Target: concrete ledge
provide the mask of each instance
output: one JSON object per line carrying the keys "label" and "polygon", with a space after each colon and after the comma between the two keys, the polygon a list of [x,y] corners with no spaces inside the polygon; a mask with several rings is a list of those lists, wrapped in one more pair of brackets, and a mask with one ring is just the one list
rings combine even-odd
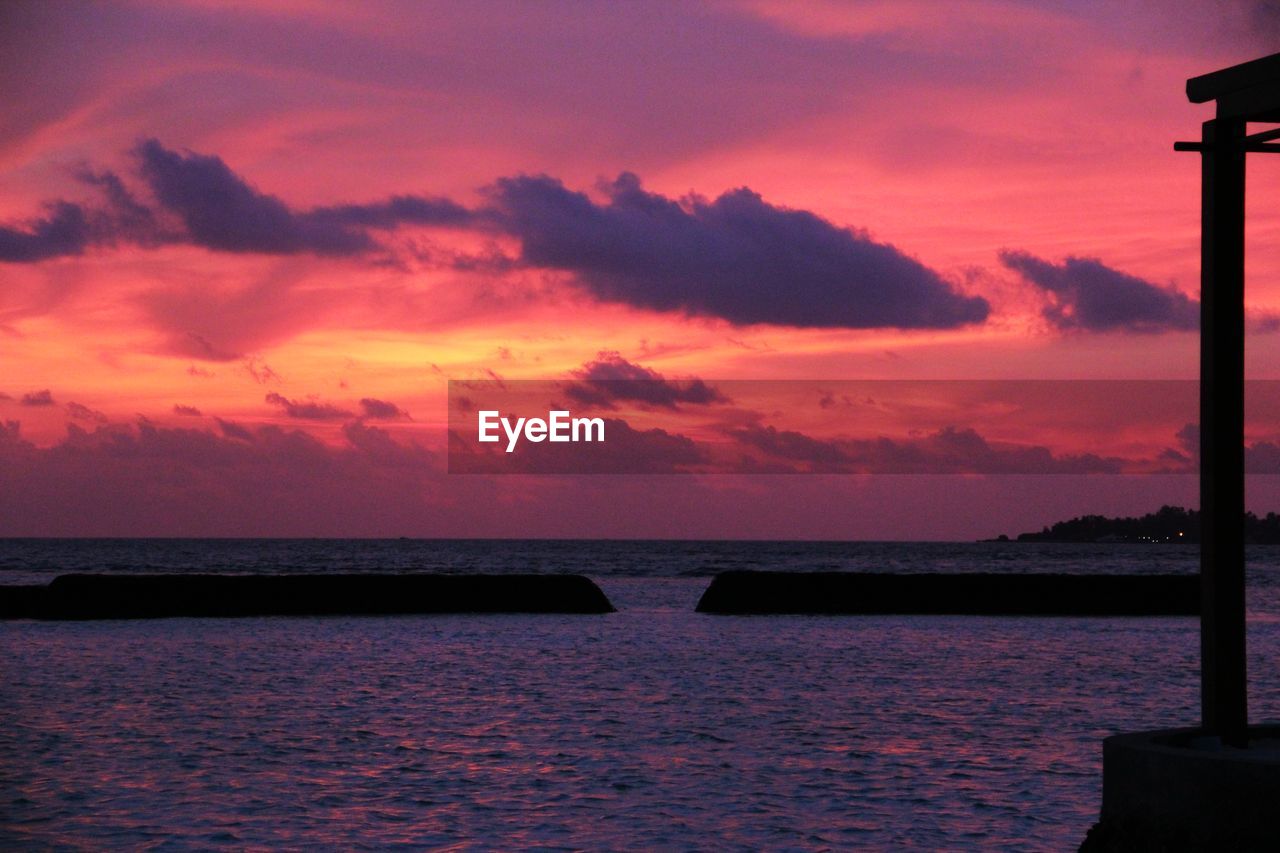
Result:
{"label": "concrete ledge", "polygon": [[1100,821],[1088,834],[1081,851],[1280,850],[1280,725],[1250,727],[1248,749],[1222,747],[1216,739],[1204,738],[1198,728],[1143,732],[1112,736],[1103,741],[1103,801]]}
{"label": "concrete ledge", "polygon": [[323,575],[103,574],[70,574],[56,577],[47,587],[10,587],[3,590],[7,604],[0,608],[2,617],[64,620],[149,618],[182,616],[219,617],[290,615],[494,613],[553,613],[586,614],[608,613],[614,610],[604,593],[589,579],[580,575],[330,574]]}
{"label": "concrete ledge", "polygon": [[819,573],[734,571],[717,574],[699,602],[698,612],[721,614],[915,614],[1157,616],[1199,614],[1199,577],[1195,575],[1139,575],[997,574],[993,573],[945,574]]}

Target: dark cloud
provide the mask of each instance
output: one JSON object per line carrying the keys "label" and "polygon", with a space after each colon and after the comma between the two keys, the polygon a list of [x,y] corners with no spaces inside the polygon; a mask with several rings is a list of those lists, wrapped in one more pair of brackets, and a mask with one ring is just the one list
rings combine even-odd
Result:
{"label": "dark cloud", "polygon": [[398,443],[384,430],[366,424],[356,420],[343,425],[343,435],[351,446],[359,450],[366,458],[388,466],[400,465],[409,468],[420,468],[431,456],[417,445],[406,445]]}
{"label": "dark cloud", "polygon": [[856,459],[850,449],[838,442],[818,439],[793,430],[780,430],[771,426],[750,426],[727,431],[729,435],[746,446],[762,451],[768,456],[791,462],[799,462],[812,466],[813,470],[840,471],[852,469]]}
{"label": "dark cloud", "polygon": [[697,197],[675,200],[644,191],[635,175],[624,174],[604,188],[609,200],[601,205],[548,176],[501,178],[490,191],[500,225],[522,240],[521,260],[528,265],[569,271],[595,297],[648,309],[719,317],[738,324],[766,323],[802,327],[853,328],[947,328],[985,321],[990,309],[985,299],[959,294],[934,271],[890,245],[875,242],[864,233],[840,228],[812,213],[772,206],[748,188],[733,190],[712,201]]}
{"label": "dark cloud", "polygon": [[1280,474],[1280,444],[1267,441],[1260,441],[1246,447],[1245,452],[1245,471],[1250,474],[1271,475]]}
{"label": "dark cloud", "polygon": [[1174,435],[1176,446],[1166,448],[1159,453],[1157,461],[1163,465],[1168,472],[1176,472],[1195,473],[1199,458],[1199,424],[1189,423],[1179,429]]}
{"label": "dark cloud", "polygon": [[1099,457],[1093,454],[1055,455],[1044,446],[993,445],[971,428],[948,427],[918,438],[894,439],[886,437],[871,439],[818,439],[798,432],[767,426],[749,426],[725,431],[747,448],[764,454],[762,469],[800,473],[947,474],[1065,474],[1121,473],[1129,460]]}
{"label": "dark cloud", "polygon": [[[256,189],[217,156],[167,148],[156,139],[146,139],[133,149],[148,196],[144,201],[115,173],[83,170],[78,177],[103,195],[96,208],[61,200],[50,205],[47,215],[19,227],[0,227],[0,261],[31,262],[80,253],[94,245],[188,243],[219,252],[351,256],[386,253],[374,232],[406,225],[455,227],[508,234],[521,240],[519,265],[567,271],[593,297],[645,309],[721,318],[735,324],[770,324],[822,328],[949,328],[986,321],[991,307],[983,297],[965,295],[933,270],[893,246],[873,240],[866,232],[841,228],[811,212],[772,205],[748,188],[735,189],[712,200],[696,196],[674,199],[644,190],[636,176],[627,172],[601,187],[607,197],[602,204],[547,175],[500,178],[488,191],[490,205],[474,212],[447,198],[400,194],[380,201],[296,210],[280,198]],[[1069,257],[1058,265],[1019,251],[1003,251],[999,260],[1049,296],[1043,316],[1058,329],[1143,331],[1192,330],[1198,325],[1198,303],[1181,293],[1107,267],[1096,259]],[[207,360],[233,360],[252,350],[185,327],[168,341],[171,351]],[[261,295],[252,287],[223,305],[202,306],[201,313],[216,318]],[[276,305],[255,335],[289,323],[298,313]],[[153,314],[180,313],[169,302],[188,303],[189,294],[151,296]]]}
{"label": "dark cloud", "polygon": [[1057,328],[1065,330],[1154,332],[1197,329],[1199,325],[1199,303],[1170,287],[1162,287],[1106,266],[1097,259],[1068,257],[1060,264],[1054,264],[1025,252],[1005,250],[999,256],[1002,263],[1050,296],[1051,304],[1043,310],[1043,317]]}
{"label": "dark cloud", "polygon": [[223,434],[226,438],[249,442],[254,442],[254,436],[251,430],[240,424],[215,417],[215,421]]}
{"label": "dark cloud", "polygon": [[377,420],[392,420],[411,419],[408,413],[393,403],[373,398],[361,398],[360,403],[364,417]]}
{"label": "dark cloud", "polygon": [[351,418],[355,415],[351,412],[331,404],[314,401],[307,401],[291,400],[275,392],[270,392],[265,397],[265,401],[281,408],[288,417],[303,420],[335,420]]}
{"label": "dark cloud", "polygon": [[161,427],[142,420],[135,424],[118,424],[87,430],[70,423],[65,440],[44,448],[22,439],[17,422],[0,425],[0,509],[0,529],[6,536],[18,533],[133,535],[310,535],[380,531],[385,535],[403,531],[412,518],[430,512],[423,498],[438,466],[430,453],[416,446],[398,444],[377,428],[358,425],[343,431],[344,442],[332,447],[301,431],[268,426],[248,427],[221,421],[222,435],[200,429]]}
{"label": "dark cloud", "polygon": [[150,138],[134,149],[141,165],[141,174],[160,203],[181,218],[191,241],[197,245],[221,251],[284,254],[312,251],[322,254],[350,255],[370,250],[373,244],[367,235],[334,222],[314,223],[297,216],[277,197],[259,192],[240,178],[218,157],[189,152],[184,154],[166,148],[156,140]]}
{"label": "dark cloud", "polygon": [[56,405],[50,390],[45,389],[24,394],[20,400],[20,405],[36,407]]}
{"label": "dark cloud", "polygon": [[345,227],[357,227],[379,229],[390,229],[405,224],[448,226],[461,226],[469,224],[472,219],[472,213],[457,203],[445,198],[399,195],[382,202],[363,204],[348,204],[316,208],[300,215],[307,221],[318,223],[329,223]]}
{"label": "dark cloud", "polygon": [[616,352],[602,350],[595,359],[573,373],[580,381],[567,385],[563,391],[571,400],[582,405],[613,410],[615,401],[630,401],[646,406],[675,409],[681,404],[701,405],[730,402],[721,392],[700,379],[682,381],[668,380],[654,370],[629,362]]}
{"label": "dark cloud", "polygon": [[[946,427],[924,435],[864,438],[826,438],[760,424],[722,427],[721,435],[731,441],[704,441],[676,432],[660,429],[637,430],[620,418],[604,418],[605,442],[553,443],[520,441],[507,453],[505,438],[496,443],[480,444],[470,430],[449,429],[449,472],[473,474],[802,474],[1052,476],[1060,475],[1195,474],[1194,461],[1176,451],[1155,456],[1126,457],[1056,451],[1043,445],[991,441],[970,427]],[[1250,473],[1280,473],[1280,443],[1258,442],[1246,448]]]}
{"label": "dark cloud", "polygon": [[[369,232],[406,225],[455,226],[468,224],[473,214],[449,199],[399,194],[383,201],[294,210],[278,197],[257,190],[216,156],[168,149],[156,139],[146,139],[134,148],[139,173],[159,209],[136,197],[117,173],[84,169],[78,175],[81,181],[99,190],[105,202],[93,208],[62,200],[49,205],[48,214],[21,227],[0,227],[0,261],[29,262],[82,253],[88,246],[130,244],[149,246],[171,243],[187,243],[222,252],[286,255],[305,253],[334,256],[364,255],[383,248]],[[161,212],[181,223],[181,227],[163,225]]]}
{"label": "dark cloud", "polygon": [[470,430],[449,429],[449,464],[451,473],[588,474],[732,474],[1029,475],[1073,475],[1139,473],[1188,473],[1187,466],[1162,459],[1105,457],[1094,454],[1056,453],[1046,446],[989,441],[972,428],[948,427],[920,436],[860,438],[821,438],[795,431],[757,424],[723,427],[720,434],[732,442],[697,440],[681,433],[660,429],[637,430],[619,418],[603,418],[605,441],[554,443],[518,441],[510,452],[505,439],[481,445]]}
{"label": "dark cloud", "polygon": [[95,242],[107,244],[122,242],[131,242],[143,245],[154,245],[178,240],[181,236],[167,231],[159,225],[154,212],[135,197],[118,175],[110,171],[96,172],[85,168],[77,175],[83,183],[100,189],[107,203],[107,210],[95,213],[93,220]]}
{"label": "dark cloud", "polygon": [[[1275,441],[1259,440],[1252,443],[1246,443],[1244,451],[1244,469],[1247,474],[1260,475],[1280,475],[1280,444]],[[1199,460],[1200,431],[1198,424],[1187,424],[1177,434],[1177,440],[1181,451],[1171,449],[1165,453],[1171,461],[1183,461],[1183,470],[1195,474]]]}
{"label": "dark cloud", "polygon": [[[1249,474],[1264,475],[1280,475],[1280,444],[1275,440],[1261,439],[1245,445],[1245,472]],[[1187,424],[1176,433],[1177,448],[1169,448],[1162,457],[1172,463],[1182,462],[1179,472],[1196,473],[1199,462],[1200,440],[1200,432],[1198,424]]]}
{"label": "dark cloud", "polygon": [[168,149],[152,138],[136,147],[142,175],[159,202],[182,219],[192,243],[219,251],[276,254],[315,253],[325,255],[353,255],[367,252],[377,247],[367,228],[391,228],[403,224],[452,225],[464,223],[470,214],[453,201],[399,195],[383,202],[324,207],[302,212],[293,211],[279,198],[258,191],[233,172],[219,157],[191,152],[182,153]]}
{"label": "dark cloud", "polygon": [[67,403],[66,408],[69,416],[75,419],[96,423],[103,424],[107,423],[108,419],[106,414],[74,401]]}
{"label": "dark cloud", "polygon": [[[848,395],[842,394],[837,398],[834,393],[827,391],[821,391],[819,394],[818,406],[822,409],[827,410],[835,408],[838,406],[849,407],[857,405]],[[867,398],[863,401],[865,405],[873,405],[874,401],[870,398]]]}
{"label": "dark cloud", "polygon": [[13,262],[34,262],[62,256],[77,255],[83,252],[90,240],[90,231],[87,217],[81,206],[63,201],[50,204],[47,216],[28,223],[25,228],[0,227],[0,261]]}
{"label": "dark cloud", "polygon": [[250,358],[245,362],[243,366],[246,372],[259,384],[267,384],[267,383],[280,380],[279,374],[267,364],[255,358]]}
{"label": "dark cloud", "polygon": [[[746,187],[730,191],[713,200],[692,196],[677,200],[643,190],[637,177],[627,172],[603,187],[609,199],[601,204],[547,176],[503,177],[489,191],[490,207],[474,212],[449,199],[402,194],[380,201],[296,210],[278,197],[255,188],[216,155],[170,149],[154,138],[138,143],[133,152],[149,197],[141,201],[116,173],[82,170],[80,180],[98,189],[106,200],[93,210],[62,200],[53,205],[48,216],[20,229],[0,228],[0,260],[31,262],[81,252],[92,245],[188,243],[218,252],[288,255],[362,256],[386,251],[372,232],[410,224],[505,232],[521,240],[520,265],[568,271],[593,297],[646,309],[720,318],[736,324],[765,324],[829,328],[950,328],[985,321],[991,309],[985,298],[961,294],[938,273],[892,246],[872,240],[865,232],[841,228],[811,212],[774,206]],[[169,340],[171,351],[207,360],[233,360],[248,351],[186,328]],[[172,312],[162,293],[152,312]],[[484,267],[501,273],[506,265]]]}
{"label": "dark cloud", "polygon": [[1189,458],[1198,459],[1200,451],[1200,429],[1198,423],[1187,423],[1175,434],[1179,445]]}
{"label": "dark cloud", "polygon": [[193,406],[178,404],[173,405],[173,414],[188,417],[198,417],[202,416],[201,410]]}

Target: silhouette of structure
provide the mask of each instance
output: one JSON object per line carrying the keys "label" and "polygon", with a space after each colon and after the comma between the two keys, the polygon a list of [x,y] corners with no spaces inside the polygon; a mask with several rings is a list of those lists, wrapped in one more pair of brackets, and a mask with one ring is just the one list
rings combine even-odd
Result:
{"label": "silhouette of structure", "polygon": [[697,612],[732,615],[813,614],[925,614],[1063,616],[1139,616],[1194,615],[1198,610],[1198,583],[1195,575],[1123,575],[968,573],[908,574],[829,572],[730,571],[717,574],[697,605]]}
{"label": "silhouette of structure", "polygon": [[1280,128],[1248,133],[1248,122],[1280,123],[1280,53],[1188,80],[1187,95],[1195,103],[1215,102],[1215,117],[1203,123],[1200,142],[1175,143],[1175,150],[1199,152],[1202,157],[1201,528],[1202,725],[1198,728],[1114,735],[1103,742],[1103,791],[1101,815],[1081,846],[1082,851],[1182,850],[1280,850],[1280,829],[1273,810],[1280,794],[1280,726],[1248,726],[1245,656],[1244,498],[1244,284],[1245,154],[1280,151]]}
{"label": "silhouette of structure", "polygon": [[1202,723],[1205,730],[1233,746],[1247,746],[1247,719],[1245,653],[1244,502],[1244,278],[1245,162],[1246,152],[1280,152],[1280,128],[1248,134],[1248,122],[1280,123],[1280,54],[1275,54],[1188,80],[1187,96],[1194,103],[1216,102],[1216,117],[1203,123],[1201,142],[1175,143],[1175,150],[1200,152],[1202,158],[1201,335],[1201,441]]}
{"label": "silhouette of structure", "polygon": [[57,576],[48,586],[0,586],[0,618],[28,618],[62,620],[264,616],[501,613],[597,614],[614,612],[613,606],[595,583],[583,575],[507,575],[419,573],[369,574],[306,575],[114,574],[73,574]]}

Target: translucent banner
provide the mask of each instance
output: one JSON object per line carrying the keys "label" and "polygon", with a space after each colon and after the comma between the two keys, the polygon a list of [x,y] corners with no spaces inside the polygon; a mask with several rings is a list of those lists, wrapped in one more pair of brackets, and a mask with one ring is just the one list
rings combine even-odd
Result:
{"label": "translucent banner", "polygon": [[[454,380],[449,383],[449,471],[460,474],[811,474],[1196,474],[1198,464],[1198,382],[1187,380],[944,380],[932,381],[848,380]],[[1246,469],[1251,473],[1280,474],[1280,382],[1267,380],[1247,383]]]}

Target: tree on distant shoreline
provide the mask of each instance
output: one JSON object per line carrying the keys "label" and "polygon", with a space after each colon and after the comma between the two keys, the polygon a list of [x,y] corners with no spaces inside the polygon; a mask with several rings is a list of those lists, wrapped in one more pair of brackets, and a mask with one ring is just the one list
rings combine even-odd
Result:
{"label": "tree on distant shoreline", "polygon": [[[1137,517],[1123,517],[1111,518],[1099,515],[1084,515],[1046,527],[1037,533],[1022,533],[1016,541],[1200,543],[1200,514],[1198,510],[1188,510],[1182,507],[1165,505],[1156,512]],[[1280,544],[1280,517],[1273,511],[1260,518],[1253,513],[1246,513],[1244,521],[1246,541],[1253,544]]]}

